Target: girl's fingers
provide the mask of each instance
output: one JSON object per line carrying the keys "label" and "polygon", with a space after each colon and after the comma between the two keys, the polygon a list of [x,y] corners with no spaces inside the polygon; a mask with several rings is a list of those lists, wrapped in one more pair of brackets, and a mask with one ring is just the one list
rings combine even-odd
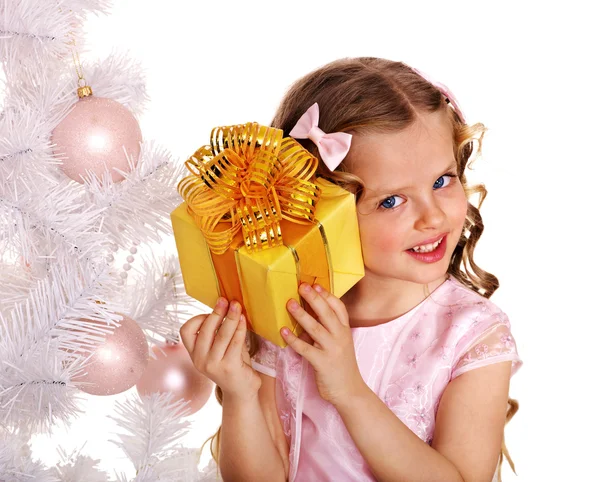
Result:
{"label": "girl's fingers", "polygon": [[214,341],[207,358],[213,361],[218,361],[222,360],[239,323],[240,322],[241,308],[240,304],[234,301],[230,304],[228,312],[221,325],[217,329],[217,331],[214,337]]}
{"label": "girl's fingers", "polygon": [[320,323],[331,333],[336,333],[340,323],[337,319],[337,314],[332,309],[325,299],[314,289],[308,283],[304,283],[300,286],[299,291],[300,295],[308,302],[315,313]]}
{"label": "girl's fingers", "polygon": [[315,344],[314,343],[314,341],[307,332],[303,331],[302,332],[298,337],[303,341],[311,345]]}
{"label": "girl's fingers", "polygon": [[246,342],[247,325],[245,316],[242,314],[236,328],[234,333],[224,355],[223,359],[240,360],[242,353],[242,349]]}
{"label": "girl's fingers", "polygon": [[291,346],[293,350],[304,358],[306,358],[309,363],[314,366],[319,356],[319,349],[302,340],[291,332],[287,327],[283,327],[280,332],[283,338],[289,346]]}
{"label": "girl's fingers", "polygon": [[292,316],[298,321],[304,330],[315,342],[322,346],[325,346],[332,335],[322,324],[317,321],[299,305],[299,303],[294,300],[290,300],[287,305],[287,307]]}
{"label": "girl's fingers", "polygon": [[214,338],[215,332],[225,316],[227,312],[228,302],[225,298],[219,298],[213,311],[202,324],[199,330],[194,349],[194,355],[197,351],[200,356],[206,356],[211,348]]}
{"label": "girl's fingers", "polygon": [[192,353],[196,339],[197,333],[202,324],[208,316],[208,314],[202,314],[191,318],[185,323],[181,326],[180,330],[180,334],[182,342],[185,347],[190,354]]}
{"label": "girl's fingers", "polygon": [[313,287],[316,292],[327,302],[329,306],[336,315],[341,324],[349,327],[349,319],[348,315],[347,310],[344,304],[340,299],[329,292],[316,283]]}

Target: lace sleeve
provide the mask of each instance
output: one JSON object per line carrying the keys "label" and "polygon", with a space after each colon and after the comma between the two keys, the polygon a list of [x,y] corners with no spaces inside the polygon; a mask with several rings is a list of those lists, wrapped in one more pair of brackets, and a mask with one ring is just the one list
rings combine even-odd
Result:
{"label": "lace sleeve", "polygon": [[508,321],[495,324],[490,327],[474,340],[467,348],[460,357],[454,367],[452,375],[452,379],[470,370],[505,361],[512,361],[512,369],[511,376],[515,374],[522,364],[522,362],[518,354],[515,342],[512,336]]}
{"label": "lace sleeve", "polygon": [[259,347],[252,359],[252,367],[258,371],[272,377],[276,377],[276,364],[280,347],[266,340],[261,337],[257,337]]}

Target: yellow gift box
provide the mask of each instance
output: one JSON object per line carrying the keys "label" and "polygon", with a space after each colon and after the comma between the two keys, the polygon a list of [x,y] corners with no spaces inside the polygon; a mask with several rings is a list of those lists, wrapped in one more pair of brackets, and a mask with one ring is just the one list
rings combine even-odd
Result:
{"label": "yellow gift box", "polygon": [[241,302],[251,330],[280,347],[286,347],[279,330],[285,325],[298,336],[303,330],[288,312],[285,306],[290,298],[304,304],[298,293],[298,285],[303,282],[320,284],[339,298],[364,276],[364,272],[354,195],[322,178],[315,178],[317,160],[292,138],[283,138],[281,130],[250,123],[245,125],[216,128],[211,135],[211,145],[200,148],[185,164],[193,174],[180,181],[179,190],[185,201],[170,213],[185,287],[188,295],[211,307],[215,306],[217,298],[221,296]]}

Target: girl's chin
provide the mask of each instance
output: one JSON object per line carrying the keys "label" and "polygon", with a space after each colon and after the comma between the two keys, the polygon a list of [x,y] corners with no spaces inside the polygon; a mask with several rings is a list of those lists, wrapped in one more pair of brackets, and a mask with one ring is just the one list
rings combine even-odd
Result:
{"label": "girl's chin", "polygon": [[426,275],[418,276],[412,276],[406,280],[416,284],[423,285],[432,286],[436,287],[437,286],[447,279],[447,271],[444,271],[443,273],[430,276],[424,276]]}
{"label": "girl's chin", "polygon": [[422,270],[418,273],[415,272],[408,269],[390,271],[388,266],[385,267],[389,269],[381,270],[373,270],[366,267],[365,270],[367,277],[370,274],[378,278],[383,279],[395,280],[422,285],[432,285],[441,284],[448,276],[448,265],[444,265],[443,267],[436,267],[436,269]]}

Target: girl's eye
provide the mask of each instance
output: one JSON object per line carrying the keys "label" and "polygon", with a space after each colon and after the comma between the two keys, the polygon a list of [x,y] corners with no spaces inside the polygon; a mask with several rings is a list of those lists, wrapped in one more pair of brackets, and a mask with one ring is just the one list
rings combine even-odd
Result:
{"label": "girl's eye", "polygon": [[452,177],[453,178],[457,176],[448,174],[443,176],[442,176],[436,180],[433,186],[434,191],[435,190],[446,186],[450,183]]}
{"label": "girl's eye", "polygon": [[383,200],[379,205],[385,209],[390,209],[395,207],[403,203],[404,201],[401,196],[395,195],[387,198]]}

